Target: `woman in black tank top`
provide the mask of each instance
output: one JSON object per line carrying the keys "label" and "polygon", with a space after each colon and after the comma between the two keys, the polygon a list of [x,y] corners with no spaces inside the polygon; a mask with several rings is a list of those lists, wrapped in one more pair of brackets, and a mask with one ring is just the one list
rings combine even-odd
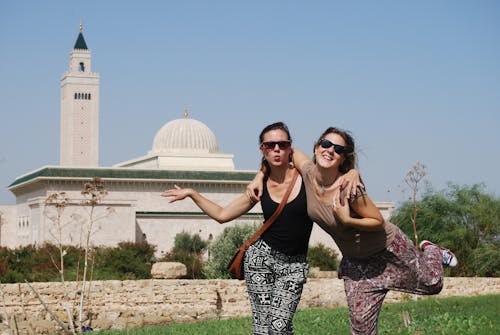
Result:
{"label": "woman in black tank top", "polygon": [[[254,334],[267,334],[271,333],[294,334],[292,321],[308,274],[308,265],[306,259],[307,249],[313,222],[308,218],[305,191],[301,176],[296,180],[284,209],[268,230],[246,251],[244,265],[245,278],[252,308]],[[283,122],[276,122],[264,128],[259,137],[260,150],[262,154],[262,168],[266,174],[266,190],[261,204],[265,220],[271,216],[279,204],[292,180],[295,169],[291,163],[292,141],[288,128]],[[170,202],[179,201],[189,196],[198,207],[211,217],[221,223],[230,221],[246,213],[256,204],[246,192],[226,206],[222,207],[206,198],[193,189],[176,187],[166,191],[161,195],[170,198]]]}

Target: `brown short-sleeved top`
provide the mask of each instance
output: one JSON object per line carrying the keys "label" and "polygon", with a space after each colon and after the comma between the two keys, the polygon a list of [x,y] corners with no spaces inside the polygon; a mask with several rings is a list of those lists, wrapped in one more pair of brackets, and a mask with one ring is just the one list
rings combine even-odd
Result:
{"label": "brown short-sleeved top", "polygon": [[308,209],[308,213],[309,217],[334,238],[336,243],[344,257],[355,258],[365,258],[383,250],[391,243],[394,237],[396,226],[389,222],[385,221],[383,230],[375,231],[363,231],[350,227],[344,225],[336,221],[333,212],[333,203],[329,204],[322,202],[317,196],[314,190],[314,172],[316,168],[313,162],[308,162],[304,164],[302,175],[306,189]]}

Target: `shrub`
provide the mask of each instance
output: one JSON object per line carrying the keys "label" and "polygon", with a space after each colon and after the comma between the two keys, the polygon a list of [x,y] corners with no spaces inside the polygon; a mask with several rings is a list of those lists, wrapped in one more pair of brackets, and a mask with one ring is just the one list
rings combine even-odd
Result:
{"label": "shrub", "polygon": [[50,246],[46,245],[39,247],[32,245],[28,245],[12,250],[7,257],[8,261],[6,277],[1,282],[23,281],[25,280],[32,281],[50,281],[59,276],[57,270],[50,259]]}
{"label": "shrub", "polygon": [[200,254],[207,248],[208,242],[202,239],[199,234],[190,235],[188,232],[182,231],[184,232],[178,233],[175,237],[173,251],[183,251],[192,252]]}
{"label": "shrub", "polygon": [[[0,283],[12,283],[28,281],[32,282],[53,281],[60,281],[59,267],[60,263],[60,254],[57,246],[47,243],[40,246],[29,245],[14,249],[0,248]],[[94,259],[92,280],[101,280],[146,279],[150,278],[151,261],[155,251],[155,247],[146,243],[138,243],[124,242],[115,247],[98,247],[91,250],[90,263]],[[77,279],[76,275],[79,266],[81,274],[84,250],[73,246],[62,246],[65,253],[64,260],[64,280],[72,281]]]}
{"label": "shrub", "polygon": [[327,247],[320,243],[319,243],[314,246],[310,247],[308,253],[308,259],[310,267],[319,267],[321,271],[333,271],[337,270],[338,266],[337,257],[337,253],[332,249]]}
{"label": "shrub", "polygon": [[151,268],[155,250],[155,246],[145,243],[120,242],[117,247],[111,248],[100,247],[93,250],[95,262],[94,267],[94,279],[147,279],[151,278]]}
{"label": "shrub", "polygon": [[[30,245],[25,246],[14,249],[1,248],[0,253],[0,281],[6,283],[23,282],[26,280],[33,282],[50,281],[60,281],[59,268],[55,265],[59,266],[60,262],[59,250],[54,245],[46,243],[40,246]],[[73,250],[67,253],[66,257],[71,261],[77,258],[78,251]]]}
{"label": "shrub", "polygon": [[238,248],[258,229],[259,225],[255,222],[255,224],[237,225],[225,228],[221,234],[215,239],[209,247],[209,258],[205,265],[204,271],[207,278],[231,278],[227,270],[227,266]]}
{"label": "shrub", "polygon": [[175,262],[179,262],[185,265],[187,269],[187,274],[184,278],[201,279],[205,278],[203,271],[203,267],[202,254],[206,249],[208,245],[208,241],[204,240],[197,234],[192,235],[184,231],[175,235],[174,246],[171,251],[157,261]]}

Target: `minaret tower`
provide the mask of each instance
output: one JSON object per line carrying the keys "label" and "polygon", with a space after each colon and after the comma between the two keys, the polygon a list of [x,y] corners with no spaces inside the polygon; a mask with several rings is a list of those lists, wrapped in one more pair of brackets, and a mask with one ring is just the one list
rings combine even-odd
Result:
{"label": "minaret tower", "polygon": [[82,33],[83,27],[80,21],[80,31],[73,49],[70,54],[70,69],[61,76],[61,118],[60,141],[60,166],[98,167],[99,157],[99,74],[91,71],[91,53],[87,46]]}

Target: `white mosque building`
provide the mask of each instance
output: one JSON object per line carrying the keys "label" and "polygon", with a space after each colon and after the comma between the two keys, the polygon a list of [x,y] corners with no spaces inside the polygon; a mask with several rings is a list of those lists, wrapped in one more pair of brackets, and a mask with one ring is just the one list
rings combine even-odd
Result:
{"label": "white mosque building", "polygon": [[[78,245],[89,223],[89,207],[81,204],[85,199],[82,193],[84,183],[99,177],[108,193],[94,210],[91,240],[93,245],[114,246],[121,242],[147,242],[156,245],[158,256],[172,249],[175,236],[182,231],[200,235],[204,239],[211,240],[229,225],[262,222],[262,213],[259,203],[247,214],[229,223],[222,225],[207,216],[190,200],[170,203],[159,194],[175,184],[194,188],[220,205],[226,204],[241,194],[257,171],[235,170],[233,155],[220,152],[214,133],[202,122],[190,118],[186,110],[182,118],[169,121],[154,136],[152,148],[146,155],[107,167],[99,167],[99,74],[91,71],[91,53],[87,47],[81,28],[74,47],[70,54],[70,68],[61,78],[60,166],[45,166],[18,177],[7,187],[16,196],[16,205],[0,206],[0,246],[14,248],[21,246],[46,242]],[[58,222],[54,206],[46,204],[47,197],[56,192],[63,192],[68,201]],[[311,245],[319,243],[336,248],[332,238],[315,225],[310,241]],[[394,208],[394,202],[378,202],[377,205],[385,217],[389,216]]]}

